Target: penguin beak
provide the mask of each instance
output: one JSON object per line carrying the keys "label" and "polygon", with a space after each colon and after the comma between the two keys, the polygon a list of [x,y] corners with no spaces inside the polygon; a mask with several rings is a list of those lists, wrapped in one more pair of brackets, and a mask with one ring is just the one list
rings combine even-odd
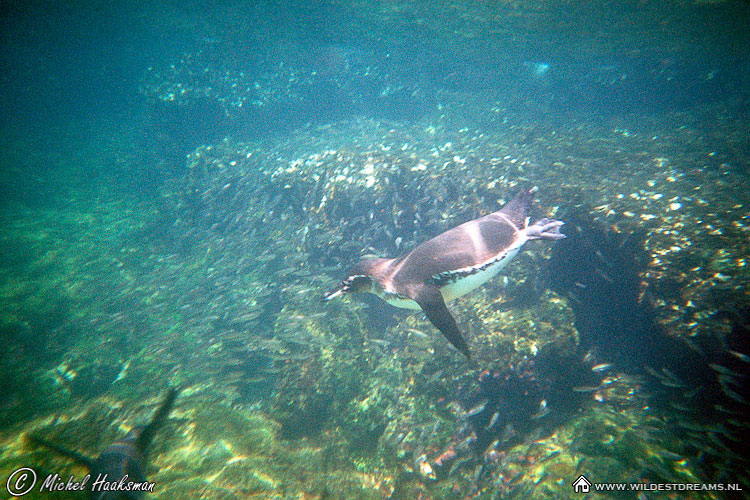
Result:
{"label": "penguin beak", "polygon": [[328,301],[333,299],[343,294],[345,290],[344,289],[343,283],[341,284],[335,288],[325,293],[322,299],[323,302]]}

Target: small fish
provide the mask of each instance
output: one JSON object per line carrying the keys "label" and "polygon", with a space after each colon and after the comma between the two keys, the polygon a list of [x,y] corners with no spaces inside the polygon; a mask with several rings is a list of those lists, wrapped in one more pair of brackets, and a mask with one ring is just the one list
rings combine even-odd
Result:
{"label": "small fish", "polygon": [[680,427],[698,433],[698,436],[702,437],[706,430],[704,426],[688,421],[679,420],[675,423]]}
{"label": "small fish", "polygon": [[433,436],[439,432],[439,431],[442,427],[442,423],[439,419],[438,421],[436,421],[432,428],[431,432],[429,434],[430,437]]}
{"label": "small fish", "polygon": [[291,353],[283,355],[285,360],[290,360],[303,361],[309,359],[314,356],[314,353]]}
{"label": "small fish", "polygon": [[296,269],[295,267],[286,267],[284,268],[275,270],[274,272],[275,276],[282,277],[288,276],[289,275],[293,273]]}
{"label": "small fish", "polygon": [[478,482],[484,470],[484,464],[480,464],[475,467],[472,477],[473,481],[471,481],[475,484]]}
{"label": "small fish", "polygon": [[499,418],[499,412],[495,412],[492,416],[488,424],[485,428],[487,430],[491,429],[497,422]]}
{"label": "small fish", "polygon": [[482,412],[485,408],[488,401],[486,398],[482,402],[463,413],[462,418],[467,419]]}
{"label": "small fish", "polygon": [[692,412],[694,409],[678,403],[674,402],[669,402],[669,406],[679,411],[682,411],[688,413]]}
{"label": "small fish", "polygon": [[676,382],[681,382],[681,380],[671,371],[665,367],[662,367],[661,370],[665,375],[671,379]]}
{"label": "small fish", "polygon": [[720,374],[717,378],[721,386],[722,385],[739,387],[743,387],[741,381],[734,377],[726,375]]}
{"label": "small fish", "polygon": [[123,365],[118,375],[112,383],[118,382],[119,381],[123,379],[127,376],[129,366],[130,366],[131,361],[129,358]]}
{"label": "small fish", "polygon": [[729,353],[736,357],[738,359],[746,363],[750,363],[750,356],[740,352],[730,350]]}
{"label": "small fish", "polygon": [[719,373],[732,377],[736,377],[739,375],[737,374],[731,370],[721,365],[714,363],[710,363],[709,365],[711,368]]}
{"label": "small fish", "polygon": [[670,460],[677,461],[682,460],[685,458],[684,457],[678,454],[671,452],[667,450],[658,450],[657,453],[660,457]]}
{"label": "small fish", "polygon": [[540,409],[535,415],[531,416],[531,419],[540,419],[544,417],[550,413],[550,409],[547,407],[547,403],[545,399],[540,402]]}
{"label": "small fish", "polygon": [[523,484],[523,481],[520,481],[523,479],[525,471],[521,470],[507,481],[507,486],[519,485],[519,486]]}
{"label": "small fish", "polygon": [[647,433],[653,433],[657,434],[662,432],[664,429],[658,427],[647,425],[635,425],[637,426],[632,426]]}
{"label": "small fish", "polygon": [[621,248],[626,245],[626,244],[629,240],[631,236],[631,233],[629,232],[627,233],[626,233],[624,237],[621,241],[618,246],[618,248]]}
{"label": "small fish", "polygon": [[470,435],[462,441],[456,446],[456,449],[460,450],[460,451],[468,449],[471,444],[475,442],[477,438],[476,434],[472,432],[472,434]]}
{"label": "small fish", "polygon": [[278,367],[269,367],[265,368],[261,368],[259,371],[266,374],[273,375],[277,375],[281,373],[282,373],[282,369]]}
{"label": "small fish", "polygon": [[463,458],[456,460],[449,471],[448,475],[449,477],[453,475],[453,474],[457,469],[470,462],[473,461],[473,457],[470,455]]}
{"label": "small fish", "polygon": [[298,345],[302,345],[304,346],[309,344],[310,343],[310,339],[298,338],[300,337],[292,336],[282,336],[283,340],[290,343]]}
{"label": "small fish", "polygon": [[464,411],[463,410],[461,406],[458,402],[454,401],[451,401],[447,406],[448,409],[452,412],[456,414],[460,414]]}
{"label": "small fish", "polygon": [[612,284],[614,283],[614,281],[609,275],[597,268],[596,270],[595,268],[595,272],[606,281]]}
{"label": "small fish", "polygon": [[686,338],[682,341],[690,348],[697,353],[702,356],[706,356],[705,352],[694,342],[691,340]]}
{"label": "small fish", "polygon": [[420,330],[413,328],[407,328],[408,332],[422,338],[428,338],[428,335],[424,332]]}
{"label": "small fish", "polygon": [[504,428],[500,440],[500,445],[503,445],[517,435],[517,434],[512,424],[508,423]]}
{"label": "small fish", "polygon": [[456,435],[462,435],[467,431],[468,431],[471,426],[469,422],[467,421],[461,425],[456,433]]}
{"label": "small fish", "polygon": [[738,413],[722,405],[716,404],[715,403],[714,408],[718,411],[719,411],[732,415],[734,415]]}
{"label": "small fish", "polygon": [[668,387],[677,388],[681,388],[686,387],[672,372],[665,368],[664,367],[660,373],[649,366],[646,366],[646,371],[655,377],[664,385]]}
{"label": "small fish", "polygon": [[675,388],[681,388],[685,387],[684,384],[677,382],[672,381],[668,379],[660,379],[660,383],[666,387]]}
{"label": "small fish", "polygon": [[269,262],[276,259],[278,255],[272,254],[263,254],[265,255],[260,255],[255,257],[255,260],[262,263]]}
{"label": "small fish", "polygon": [[577,386],[572,388],[574,392],[584,393],[589,392],[593,392],[601,388],[601,386]]}
{"label": "small fish", "polygon": [[[559,450],[555,450],[546,456],[541,458],[538,462],[543,463],[557,456],[561,453]],[[541,478],[538,479],[541,480]],[[538,480],[537,483],[539,482]]]}
{"label": "small fish", "polygon": [[233,325],[238,325],[249,322],[253,321],[259,317],[262,311],[258,310],[259,311],[254,311],[242,314],[231,319],[230,322]]}
{"label": "small fish", "polygon": [[738,402],[742,404],[748,404],[746,399],[736,392],[728,388],[727,384],[720,384],[725,395]]}
{"label": "small fish", "polygon": [[426,384],[434,383],[435,382],[442,376],[443,372],[443,370],[438,370],[427,379]]}
{"label": "small fish", "polygon": [[597,373],[605,371],[611,368],[612,365],[607,363],[601,363],[596,365],[591,368],[592,371]]}

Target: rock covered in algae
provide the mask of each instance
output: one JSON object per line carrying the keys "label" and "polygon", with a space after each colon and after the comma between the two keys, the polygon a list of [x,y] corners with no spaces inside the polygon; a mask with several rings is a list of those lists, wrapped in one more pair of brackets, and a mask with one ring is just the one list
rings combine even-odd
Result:
{"label": "rock covered in algae", "polygon": [[[191,157],[187,191],[180,194],[184,208],[200,215],[197,221],[224,232],[234,228],[261,231],[260,225],[275,220],[296,221],[297,248],[305,251],[310,262],[323,266],[349,265],[362,253],[397,255],[453,225],[496,209],[525,180],[543,179],[555,189],[539,189],[544,215],[561,217],[558,207],[589,206],[594,217],[624,235],[637,228],[645,233],[645,244],[650,260],[642,277],[645,292],[653,296],[657,315],[663,324],[683,336],[698,336],[727,329],[726,322],[711,319],[726,300],[739,305],[738,286],[749,278],[738,244],[746,229],[740,184],[732,181],[731,166],[712,159],[713,167],[688,168],[696,161],[688,152],[672,147],[680,157],[668,158],[660,154],[681,140],[682,130],[673,136],[636,134],[625,129],[582,126],[573,130],[567,141],[554,139],[553,131],[537,126],[535,141],[522,143],[522,124],[491,135],[470,128],[453,132],[438,125],[391,128],[363,120],[348,124],[354,139],[333,127],[303,129],[285,141],[272,145],[227,143],[197,150]],[[617,146],[621,140],[633,146],[626,150]],[[543,142],[549,146],[540,152],[537,146]],[[583,189],[593,182],[595,190]]]}
{"label": "rock covered in algae", "polygon": [[[555,190],[540,188],[541,214],[563,218],[571,205],[593,206],[593,215],[624,236],[637,226],[646,231],[646,250],[651,256],[641,285],[656,295],[657,316],[667,325],[682,317],[681,307],[668,307],[670,299],[658,276],[673,275],[683,282],[686,275],[704,271],[679,264],[689,238],[702,238],[701,222],[667,230],[677,217],[699,217],[701,202],[688,206],[682,198],[688,178],[664,162],[629,154],[615,147],[619,140],[636,141],[645,149],[660,149],[647,138],[618,130],[576,129],[587,149],[554,140],[544,129],[535,131],[550,140],[551,149],[541,152],[519,138],[528,131],[511,127],[504,134],[490,135],[468,128],[452,133],[438,126],[389,128],[380,123],[361,120],[348,125],[357,130],[353,138],[335,127],[303,129],[284,141],[272,143],[225,143],[196,150],[189,159],[190,175],[174,195],[181,224],[195,228],[220,251],[224,265],[243,262],[248,245],[242,239],[258,237],[276,248],[261,265],[283,283],[284,300],[296,306],[284,306],[274,329],[280,355],[291,355],[276,402],[280,421],[309,429],[308,437],[338,429],[354,444],[363,432],[382,433],[376,449],[384,462],[428,481],[482,474],[465,451],[503,438],[503,428],[488,436],[456,420],[482,406],[502,404],[474,389],[481,373],[467,370],[429,325],[418,316],[394,312],[368,300],[332,304],[324,311],[313,305],[310,296],[335,282],[345,266],[367,253],[393,256],[458,223],[493,210],[522,183],[542,176]],[[546,290],[545,263],[549,248],[530,245],[504,273],[481,290],[451,304],[476,353],[493,376],[498,373],[534,394],[521,406],[549,434],[548,422],[585,401],[611,398],[611,405],[622,405],[626,399],[598,386],[603,377],[574,375],[564,383],[547,369],[541,377],[538,369],[554,356],[566,357],[575,351],[578,338],[566,300]],[[516,429],[517,422],[508,422],[510,438],[491,453],[498,455],[536,429]],[[689,314],[710,314],[715,298],[693,296]],[[493,420],[495,411],[485,409],[464,419],[486,427]],[[457,459],[446,467],[436,467],[435,460],[456,453]],[[733,284],[744,280],[741,268],[737,277],[720,276]],[[511,489],[521,488],[518,480],[497,483]],[[599,169],[606,162],[626,165],[618,169]],[[395,353],[404,360],[399,366],[388,360]],[[602,255],[602,279],[606,281],[606,256]],[[593,178],[598,190],[582,190]],[[366,362],[352,363],[349,356],[366,357]],[[331,323],[347,327],[325,325],[329,314],[337,318]],[[714,266],[729,264],[732,259],[720,258]],[[621,456],[614,459],[645,467]],[[335,395],[339,383],[347,396]],[[727,204],[727,197],[717,197],[716,204]],[[317,381],[303,379],[312,372]],[[502,383],[491,390],[506,391]],[[454,448],[463,444],[464,456]]]}
{"label": "rock covered in algae", "polygon": [[[124,291],[140,299],[106,302],[111,311],[95,320],[96,327],[134,329],[166,309],[177,311],[132,343],[150,343],[120,382],[156,378],[172,371],[182,382],[211,384],[196,392],[196,408],[183,420],[195,430],[166,429],[164,444],[156,443],[153,478],[174,473],[194,491],[210,491],[218,498],[234,495],[281,496],[297,492],[294,479],[280,477],[290,471],[316,485],[310,496],[337,495],[318,478],[321,470],[356,485],[386,485],[381,489],[408,499],[414,491],[433,497],[566,495],[570,472],[588,471],[598,480],[617,478],[687,479],[696,465],[685,449],[652,443],[666,438],[653,429],[670,423],[658,418],[650,424],[646,404],[634,397],[639,383],[599,377],[562,388],[581,396],[571,406],[584,408],[581,417],[556,427],[551,421],[566,410],[544,392],[557,381],[536,371],[547,352],[570,353],[577,335],[565,300],[545,290],[546,248],[529,246],[504,273],[485,288],[451,305],[484,367],[470,370],[421,316],[383,309],[377,302],[351,301],[319,306],[314,301],[362,253],[395,255],[456,224],[494,209],[521,184],[539,183],[541,200],[534,213],[562,217],[570,203],[593,207],[594,216],[624,235],[637,226],[645,229],[649,260],[642,284],[654,294],[658,317],[666,326],[692,333],[728,324],[715,311],[742,303],[747,271],[742,254],[746,212],[729,165],[696,171],[685,169],[697,160],[682,152],[669,159],[661,154],[685,138],[678,132],[667,138],[615,128],[582,125],[565,137],[551,129],[513,126],[489,135],[469,127],[453,133],[438,125],[399,127],[363,120],[322,129],[306,128],[283,140],[220,144],[199,148],[189,158],[189,176],[165,195],[170,254],[152,264],[151,284],[135,281],[138,258],[121,258]],[[269,447],[286,466],[263,468],[239,436],[247,432],[260,447]],[[502,397],[523,406],[516,421],[501,421]],[[98,372],[84,361],[59,367],[63,376]],[[91,453],[121,434],[110,430],[104,440],[84,444]],[[200,478],[191,482],[169,465],[176,462]],[[522,387],[531,397],[509,399],[508,387]],[[122,311],[139,305],[139,316],[129,323]],[[248,408],[258,397],[266,416]],[[9,453],[17,453],[19,444],[9,437]],[[519,429],[522,414],[533,428]],[[487,112],[502,117],[500,105]],[[293,457],[312,466],[289,463]],[[204,394],[220,394],[216,402]],[[108,425],[103,418],[90,423]]]}
{"label": "rock covered in algae", "polygon": [[[389,487],[389,476],[359,468],[344,459],[337,450],[344,439],[334,431],[320,441],[285,441],[279,439],[279,424],[255,408],[242,410],[225,406],[211,388],[194,386],[184,389],[170,417],[159,431],[149,453],[148,480],[155,483],[154,498],[276,498],[281,499],[305,497],[316,498],[382,498]],[[38,474],[56,472],[66,479],[71,475],[79,480],[86,474],[86,470],[52,454],[49,450],[32,447],[23,437],[26,433],[33,433],[90,456],[96,456],[102,449],[123,436],[134,422],[140,422],[154,404],[133,406],[110,398],[99,398],[86,404],[72,407],[63,414],[34,421],[3,434],[3,454],[0,459],[5,470],[26,466],[34,468]],[[49,493],[35,491],[28,498],[48,498]],[[80,498],[75,492],[66,497],[64,492],[59,498]]]}

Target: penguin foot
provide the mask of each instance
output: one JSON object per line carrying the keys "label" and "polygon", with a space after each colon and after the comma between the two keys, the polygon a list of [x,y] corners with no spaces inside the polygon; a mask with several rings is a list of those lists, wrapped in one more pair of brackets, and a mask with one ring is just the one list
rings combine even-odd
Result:
{"label": "penguin foot", "polygon": [[544,218],[526,228],[526,234],[529,240],[538,239],[542,239],[557,240],[565,238],[566,236],[560,232],[560,227],[565,224],[562,221]]}

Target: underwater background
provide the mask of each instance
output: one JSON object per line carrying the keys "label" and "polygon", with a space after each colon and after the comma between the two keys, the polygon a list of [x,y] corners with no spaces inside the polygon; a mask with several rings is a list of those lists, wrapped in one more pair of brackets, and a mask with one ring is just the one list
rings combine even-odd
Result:
{"label": "underwater background", "polygon": [[[750,498],[748,391],[750,372],[750,28],[750,4],[745,1],[269,1],[149,2],[0,2],[0,342],[0,498],[11,498],[13,472],[27,466],[39,476],[84,477],[87,468],[33,441],[36,437],[92,458],[151,418],[170,386],[181,390],[149,447],[144,473],[154,484],[153,498],[238,499],[608,499]],[[321,303],[322,296],[364,255],[396,257],[458,224],[497,210],[520,189],[539,186],[531,220],[549,217],[565,221],[565,241],[530,243],[495,279],[449,305],[474,355],[471,362],[454,350],[422,313],[395,309],[371,295]],[[645,491],[576,491],[572,483],[582,475],[592,483],[641,484]],[[84,491],[39,492],[39,485],[23,498],[86,498]],[[706,489],[659,491],[654,484],[702,484]]]}

